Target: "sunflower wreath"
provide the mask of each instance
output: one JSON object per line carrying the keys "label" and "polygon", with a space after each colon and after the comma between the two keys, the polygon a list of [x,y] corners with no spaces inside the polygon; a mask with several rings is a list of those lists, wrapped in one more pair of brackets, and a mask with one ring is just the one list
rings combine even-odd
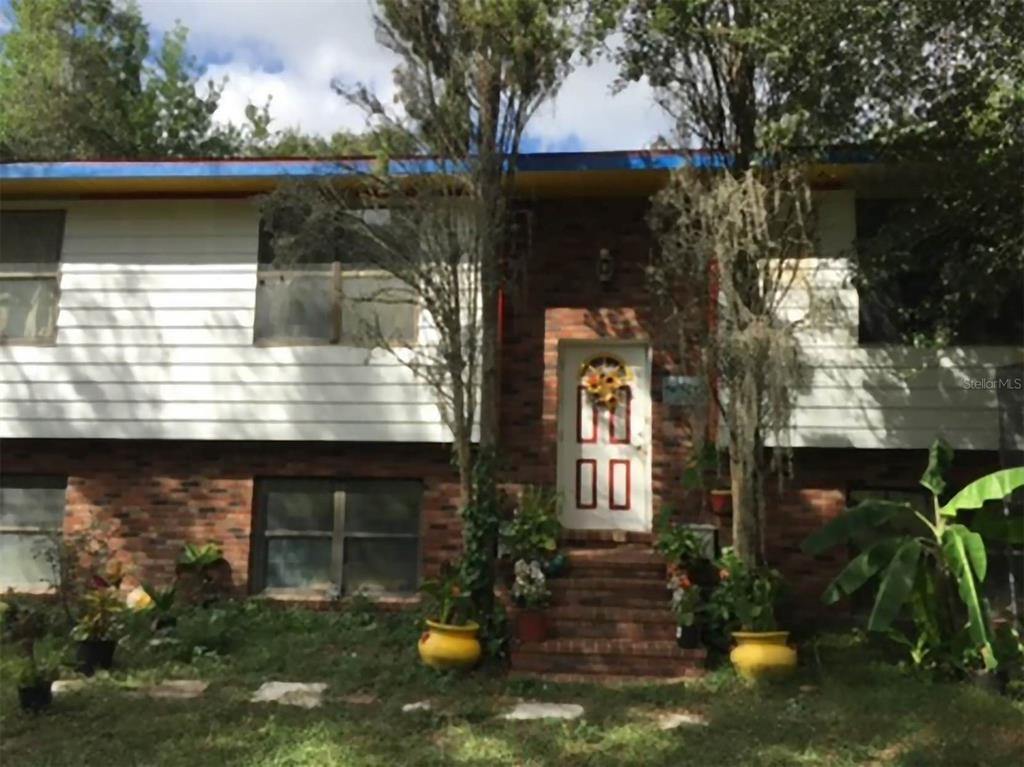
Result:
{"label": "sunflower wreath", "polygon": [[630,368],[616,357],[606,354],[591,358],[582,364],[580,374],[584,387],[594,403],[605,407],[611,411],[615,410],[621,400],[623,390],[633,379],[633,374]]}

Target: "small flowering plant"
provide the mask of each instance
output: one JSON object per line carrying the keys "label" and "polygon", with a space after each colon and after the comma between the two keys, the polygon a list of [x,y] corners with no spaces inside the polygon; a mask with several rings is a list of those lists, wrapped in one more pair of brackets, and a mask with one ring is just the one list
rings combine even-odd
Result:
{"label": "small flowering plant", "polygon": [[671,608],[677,619],[679,625],[688,627],[696,624],[698,616],[703,611],[703,599],[700,587],[692,581],[688,573],[677,566],[669,566],[669,575],[666,587],[671,593]]}
{"label": "small flowering plant", "polygon": [[464,592],[460,568],[450,562],[445,562],[441,568],[439,578],[423,582],[419,590],[424,595],[428,619],[444,625],[465,625],[469,619],[469,595]]}
{"label": "small flowering plant", "polygon": [[520,606],[528,608],[538,608],[546,605],[550,597],[550,593],[542,567],[540,562],[521,559],[516,561],[514,568],[515,579],[511,590],[513,598]]}

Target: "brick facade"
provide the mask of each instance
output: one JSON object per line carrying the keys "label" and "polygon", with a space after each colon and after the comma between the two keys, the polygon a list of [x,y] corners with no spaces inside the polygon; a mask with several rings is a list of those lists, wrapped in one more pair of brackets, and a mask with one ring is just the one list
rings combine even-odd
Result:
{"label": "brick facade", "polygon": [[109,533],[108,544],[130,568],[134,579],[161,583],[169,581],[184,543],[220,542],[239,591],[248,590],[255,484],[260,478],[284,477],[420,479],[424,484],[420,522],[423,573],[435,573],[441,561],[458,555],[461,531],[457,509],[458,481],[445,446],[412,444],[392,445],[347,443],[248,443],[151,441],[5,440],[0,447],[0,470],[5,474],[47,474],[68,476],[66,533],[87,528],[94,520]]}

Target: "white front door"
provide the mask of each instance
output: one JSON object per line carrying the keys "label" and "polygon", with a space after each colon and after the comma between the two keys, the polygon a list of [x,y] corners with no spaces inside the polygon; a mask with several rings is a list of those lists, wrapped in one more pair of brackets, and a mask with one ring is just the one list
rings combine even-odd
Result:
{"label": "white front door", "polygon": [[[651,530],[650,486],[650,369],[648,347],[640,344],[604,342],[600,343],[562,343],[559,349],[558,476],[563,526],[572,529],[625,530],[647,532]],[[598,382],[594,371],[606,370],[610,374],[603,379],[615,389],[615,402],[600,403],[587,387]]]}

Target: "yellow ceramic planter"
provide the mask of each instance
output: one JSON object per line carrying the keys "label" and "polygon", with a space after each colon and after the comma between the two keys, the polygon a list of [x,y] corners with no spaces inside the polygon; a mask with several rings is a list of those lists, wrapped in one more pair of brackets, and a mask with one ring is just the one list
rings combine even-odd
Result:
{"label": "yellow ceramic planter", "polygon": [[482,654],[481,646],[477,636],[479,625],[473,621],[461,626],[448,625],[426,620],[427,630],[421,635],[418,646],[420,656],[425,665],[441,670],[469,668],[476,664]]}
{"label": "yellow ceramic planter", "polygon": [[730,660],[741,677],[750,681],[759,681],[783,679],[789,676],[794,672],[797,662],[797,651],[786,644],[789,632],[783,631],[774,632],[733,632],[732,636],[738,645],[730,652]]}

